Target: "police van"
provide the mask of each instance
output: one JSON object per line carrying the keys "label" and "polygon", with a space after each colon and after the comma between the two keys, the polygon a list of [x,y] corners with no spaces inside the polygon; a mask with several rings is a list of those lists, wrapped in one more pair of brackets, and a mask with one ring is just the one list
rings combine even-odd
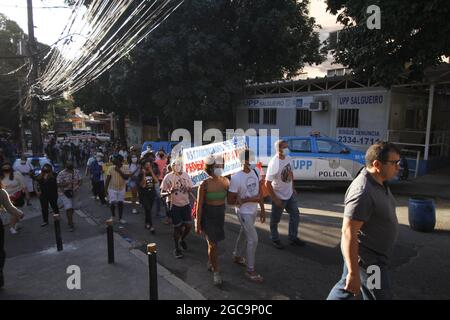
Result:
{"label": "police van", "polygon": [[[322,137],[317,132],[308,136],[293,136],[281,137],[281,139],[287,142],[290,152],[290,157],[293,159],[292,168],[294,175],[294,180],[316,182],[349,182],[353,180],[361,169],[365,164],[365,155],[362,151],[355,150],[334,139],[327,137]],[[269,161],[275,154],[274,146],[275,138],[270,138],[265,142],[266,146],[262,147],[260,138],[255,137],[247,137],[247,141],[251,150],[256,151],[257,157],[257,161],[261,162],[264,173],[265,172]],[[258,140],[258,145],[255,144],[255,138]]]}

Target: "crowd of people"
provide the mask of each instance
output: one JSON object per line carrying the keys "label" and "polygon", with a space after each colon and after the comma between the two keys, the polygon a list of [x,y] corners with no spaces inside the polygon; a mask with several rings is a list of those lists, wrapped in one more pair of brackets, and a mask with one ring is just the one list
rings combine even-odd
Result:
{"label": "crowd of people", "polygon": [[[138,201],[144,213],[144,227],[152,234],[156,233],[152,218],[152,210],[155,206],[158,214],[163,206],[164,223],[173,225],[174,257],[180,259],[188,246],[186,239],[191,232],[193,221],[195,233],[204,235],[207,242],[207,270],[211,271],[214,285],[222,285],[222,280],[217,253],[217,244],[225,239],[225,210],[227,204],[234,207],[241,226],[232,257],[233,262],[246,268],[245,275],[249,280],[260,283],[265,279],[256,271],[255,256],[258,243],[258,233],[255,225],[260,207],[259,222],[266,223],[264,195],[270,196],[272,207],[270,217],[270,233],[273,246],[278,249],[283,249],[284,245],[278,232],[278,225],[284,210],[289,214],[288,239],[292,246],[306,245],[298,236],[299,222],[299,212],[289,149],[286,141],[278,140],[275,145],[276,154],[269,163],[265,177],[262,171],[255,167],[255,154],[248,149],[240,153],[241,170],[233,175],[224,177],[224,159],[213,155],[204,160],[204,170],[209,178],[202,181],[195,194],[191,178],[183,169],[182,158],[172,158],[162,150],[156,152],[149,150],[143,151],[116,144],[101,144],[83,143],[75,147],[51,142],[46,147],[54,161],[65,161],[65,168],[56,175],[51,164],[45,164],[39,174],[28,172],[32,185],[31,190],[21,167],[14,168],[7,162],[2,163],[0,175],[1,181],[0,202],[11,215],[10,232],[16,234],[23,214],[17,207],[23,206],[29,199],[32,190],[39,198],[42,211],[42,227],[48,226],[49,205],[55,214],[59,213],[58,200],[66,212],[69,231],[75,231],[73,212],[79,204],[79,196],[82,179],[79,168],[85,168],[85,175],[90,179],[93,196],[109,207],[112,219],[121,226],[127,223],[124,218],[124,203],[127,190],[131,193],[132,213],[138,213]],[[399,152],[393,144],[379,143],[370,147],[366,155],[366,167],[354,181],[346,193],[342,248],[344,263],[344,272],[342,278],[330,293],[329,299],[346,299],[359,293],[360,286],[365,299],[390,297],[387,277],[382,278],[385,285],[383,289],[369,288],[360,280],[367,278],[368,263],[376,263],[386,274],[386,267],[396,235],[395,204],[386,182],[397,174],[399,169]],[[4,263],[3,238],[3,226],[1,226],[0,261],[0,270]],[[25,165],[26,158],[22,158],[20,164]],[[373,238],[380,239],[373,243]]]}

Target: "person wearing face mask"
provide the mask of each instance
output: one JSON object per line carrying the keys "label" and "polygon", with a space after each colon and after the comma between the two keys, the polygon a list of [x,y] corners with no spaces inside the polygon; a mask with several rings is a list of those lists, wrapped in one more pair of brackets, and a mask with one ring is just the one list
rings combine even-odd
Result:
{"label": "person wearing face mask", "polygon": [[240,158],[243,164],[243,170],[231,176],[230,186],[228,196],[228,203],[231,205],[236,205],[236,213],[241,225],[240,231],[235,245],[235,249],[233,253],[233,262],[240,265],[246,266],[247,270],[245,274],[248,279],[255,282],[262,282],[264,278],[255,271],[255,255],[258,242],[258,235],[254,224],[255,224],[257,213],[257,205],[259,204],[261,211],[260,220],[261,224],[265,222],[265,211],[261,186],[263,182],[260,175],[254,165],[254,155],[248,148],[241,153]]}
{"label": "person wearing face mask", "polygon": [[[157,184],[155,189],[156,191],[156,198],[155,196],[157,214],[160,214],[161,208],[161,196],[159,191],[161,183],[164,178],[164,177],[167,172],[167,160],[165,152],[162,150],[160,150],[157,157],[155,161],[156,166],[157,165],[159,173],[158,178]],[[165,205],[165,202],[163,200],[163,206],[165,211],[165,215],[160,215],[160,217],[166,217],[167,220],[167,209]]]}
{"label": "person wearing face mask", "polygon": [[228,178],[222,177],[224,164],[222,158],[217,158],[212,155],[205,160],[204,171],[208,174],[209,178],[205,180],[200,184],[197,196],[197,201],[195,229],[197,234],[204,234],[208,245],[208,261],[207,266],[208,270],[213,272],[213,283],[216,285],[222,285],[222,278],[219,271],[217,252],[217,243],[225,239],[224,225],[225,219],[225,202],[229,185]]}
{"label": "person wearing face mask", "polygon": [[289,155],[288,142],[281,140],[275,141],[275,149],[277,153],[269,162],[266,177],[265,186],[269,192],[272,202],[272,208],[270,226],[272,244],[279,249],[284,249],[283,244],[281,243],[278,231],[278,227],[283,211],[286,210],[289,215],[289,226],[288,237],[292,245],[301,246],[306,244],[298,238],[299,212],[294,185],[292,166],[292,159]]}
{"label": "person wearing face mask", "polygon": [[138,177],[141,170],[141,166],[140,166],[138,157],[137,155],[133,153],[130,158],[128,168],[129,168],[130,176],[127,183],[128,187],[131,191],[132,197],[132,207],[133,205],[132,213],[134,214],[138,214],[138,212],[136,208],[137,207],[138,189],[139,177]]}
{"label": "person wearing face mask", "polygon": [[40,174],[37,176],[32,177],[34,178],[36,185],[36,191],[40,201],[43,221],[40,227],[44,227],[48,225],[49,207],[49,203],[54,214],[59,214],[58,201],[57,181],[52,168],[51,164],[45,164],[42,169]]}
{"label": "person wearing face mask", "polygon": [[179,259],[183,257],[183,255],[179,247],[180,246],[185,250],[187,250],[187,244],[185,240],[191,229],[192,218],[191,215],[190,197],[193,185],[190,176],[182,170],[182,159],[175,159],[171,164],[173,171],[166,175],[161,185],[161,193],[168,194],[170,203],[171,203],[170,214],[174,228],[173,238],[174,238],[175,247],[174,254],[175,258]]}
{"label": "person wearing face mask", "polygon": [[[28,193],[29,194],[33,192],[34,192],[33,183],[33,181],[30,175],[30,173],[33,169],[31,165],[27,161],[27,160],[26,156],[22,155],[20,161],[21,162],[15,162],[13,168],[14,172],[20,172],[24,178],[24,182],[26,186]],[[27,205],[31,206],[30,200],[31,199],[27,198]]]}
{"label": "person wearing face mask", "polygon": [[74,211],[79,205],[79,189],[81,185],[82,180],[78,170],[74,169],[74,165],[71,161],[67,161],[65,169],[60,172],[57,177],[58,192],[58,196],[61,200],[63,204],[67,214],[69,230],[70,232],[74,231],[73,215]]}
{"label": "person wearing face mask", "polygon": [[113,166],[109,167],[105,184],[105,188],[108,193],[108,198],[110,203],[110,207],[113,221],[115,218],[115,208],[117,204],[119,215],[119,223],[123,225],[127,222],[123,218],[123,206],[125,198],[126,188],[126,183],[130,175],[129,171],[127,166],[123,166],[124,158],[118,154],[113,156]]}
{"label": "person wearing face mask", "polygon": [[104,162],[103,161],[103,153],[97,152],[94,160],[90,164],[88,169],[90,174],[93,194],[94,194],[94,198],[98,196],[102,205],[107,204],[105,198],[104,178],[103,169]]}
{"label": "person wearing face mask", "polygon": [[157,177],[152,170],[152,166],[151,162],[147,160],[143,165],[142,169],[138,175],[139,187],[139,196],[140,202],[144,209],[145,213],[145,228],[153,234],[156,232],[153,226],[151,214],[153,204],[155,197],[155,192]]}

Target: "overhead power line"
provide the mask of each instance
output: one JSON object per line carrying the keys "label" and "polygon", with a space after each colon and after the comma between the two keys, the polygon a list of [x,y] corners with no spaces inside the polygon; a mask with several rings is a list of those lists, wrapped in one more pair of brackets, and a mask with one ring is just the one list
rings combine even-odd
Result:
{"label": "overhead power line", "polygon": [[77,0],[73,8],[70,19],[61,34],[60,38],[65,39],[58,47],[54,46],[46,56],[47,66],[42,74],[32,86],[32,94],[42,100],[49,100],[67,96],[79,90],[87,84],[96,79],[115,64],[164,21],[182,4],[184,0],[95,0],[87,8],[84,0]]}

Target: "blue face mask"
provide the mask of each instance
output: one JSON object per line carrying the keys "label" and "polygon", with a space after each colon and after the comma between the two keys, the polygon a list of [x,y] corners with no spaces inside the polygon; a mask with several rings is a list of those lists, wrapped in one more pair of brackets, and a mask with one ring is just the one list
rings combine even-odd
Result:
{"label": "blue face mask", "polygon": [[283,151],[283,155],[285,156],[289,156],[290,155],[290,151],[289,148],[285,148],[281,151]]}

